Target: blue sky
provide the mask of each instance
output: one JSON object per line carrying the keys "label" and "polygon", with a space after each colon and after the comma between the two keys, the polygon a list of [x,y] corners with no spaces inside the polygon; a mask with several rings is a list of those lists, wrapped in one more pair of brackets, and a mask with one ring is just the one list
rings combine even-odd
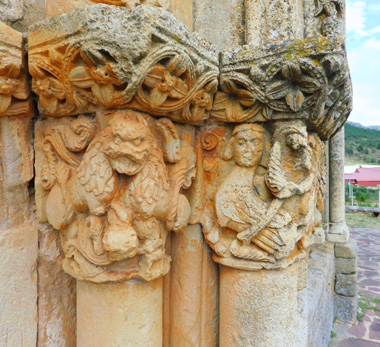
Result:
{"label": "blue sky", "polygon": [[346,0],[346,20],[347,50],[350,69],[353,82],[354,96],[354,108],[348,120],[366,125],[380,125],[380,0]]}

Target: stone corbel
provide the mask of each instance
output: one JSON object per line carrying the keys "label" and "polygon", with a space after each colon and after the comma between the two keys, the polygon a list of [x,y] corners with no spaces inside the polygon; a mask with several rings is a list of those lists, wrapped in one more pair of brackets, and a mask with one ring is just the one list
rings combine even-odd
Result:
{"label": "stone corbel", "polygon": [[30,104],[27,100],[29,93],[29,89],[26,76],[22,34],[14,30],[0,22],[0,116],[12,116],[29,115],[30,111]]}
{"label": "stone corbel", "polygon": [[39,97],[39,109],[42,115],[54,117],[68,116],[108,109],[129,108],[187,123],[197,124],[207,118],[212,105],[212,96],[217,90],[218,62],[215,50],[209,43],[190,33],[188,29],[167,12],[157,7],[140,6],[132,10],[99,4],[80,8],[68,15],[59,17],[33,26],[29,34],[29,67],[33,80],[33,90]]}

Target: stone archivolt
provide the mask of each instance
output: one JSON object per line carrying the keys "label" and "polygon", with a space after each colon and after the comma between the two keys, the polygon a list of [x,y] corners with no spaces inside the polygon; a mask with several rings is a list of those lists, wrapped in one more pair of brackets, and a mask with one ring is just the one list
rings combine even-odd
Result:
{"label": "stone archivolt", "polygon": [[22,49],[22,34],[13,30],[4,24],[0,22],[0,116],[29,115],[29,102],[24,100],[28,99],[29,91],[24,69],[24,53]]}
{"label": "stone archivolt", "polygon": [[[79,9],[70,14],[34,26],[29,36],[29,65],[33,80],[33,89],[39,96],[39,109],[46,119],[40,123],[42,159],[37,168],[40,219],[47,221],[60,231],[65,257],[64,270],[76,278],[96,282],[118,281],[133,278],[151,280],[168,273],[170,257],[165,254],[165,240],[170,231],[182,231],[188,223],[201,223],[206,240],[214,252],[214,260],[227,266],[245,270],[284,268],[304,256],[316,233],[321,232],[326,170],[325,162],[326,150],[323,140],[330,138],[344,123],[351,109],[351,85],[343,43],[331,34],[333,5],[339,18],[341,8],[338,1],[320,1],[316,15],[321,17],[321,33],[319,37],[258,47],[246,46],[232,52],[223,52],[220,57],[220,70],[215,48],[192,34],[163,9],[141,6],[133,10],[99,5]],[[203,126],[199,128],[177,124],[173,121]],[[78,114],[96,112],[96,117]]]}

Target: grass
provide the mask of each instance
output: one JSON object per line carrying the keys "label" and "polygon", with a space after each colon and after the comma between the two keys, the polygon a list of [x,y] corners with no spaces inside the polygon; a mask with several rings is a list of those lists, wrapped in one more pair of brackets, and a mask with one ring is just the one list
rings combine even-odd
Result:
{"label": "grass", "polygon": [[373,228],[380,229],[380,216],[376,217],[372,217],[370,213],[360,212],[356,212],[354,213],[346,213],[346,222],[349,227]]}
{"label": "grass", "polygon": [[378,312],[380,312],[380,308],[379,308],[373,304],[380,303],[380,298],[374,298],[370,295],[361,293],[362,292],[358,292],[358,307],[357,318],[358,322],[362,321],[367,311],[368,310],[372,310]]}
{"label": "grass", "polygon": [[332,330],[330,336],[331,339],[335,338],[337,336],[336,332]]}

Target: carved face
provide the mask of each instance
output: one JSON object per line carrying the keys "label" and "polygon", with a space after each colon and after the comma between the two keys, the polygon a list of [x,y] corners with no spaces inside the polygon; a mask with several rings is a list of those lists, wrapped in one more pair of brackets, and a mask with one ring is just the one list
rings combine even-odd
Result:
{"label": "carved face", "polygon": [[150,146],[153,146],[151,132],[147,126],[134,121],[120,120],[112,125],[112,133],[113,133],[105,147],[105,152],[108,156],[113,169],[122,174],[130,175],[134,175],[144,167],[148,156]]}
{"label": "carved face", "polygon": [[262,158],[263,150],[263,144],[262,133],[260,132],[249,129],[245,129],[240,131],[235,135],[234,152],[234,157],[237,164],[241,166],[247,167],[251,167],[255,166],[259,164]]}
{"label": "carved face", "polygon": [[302,147],[306,147],[307,145],[307,137],[301,134],[297,133],[291,133],[293,134],[289,134],[286,138],[286,144],[290,147],[295,150],[299,150]]}

